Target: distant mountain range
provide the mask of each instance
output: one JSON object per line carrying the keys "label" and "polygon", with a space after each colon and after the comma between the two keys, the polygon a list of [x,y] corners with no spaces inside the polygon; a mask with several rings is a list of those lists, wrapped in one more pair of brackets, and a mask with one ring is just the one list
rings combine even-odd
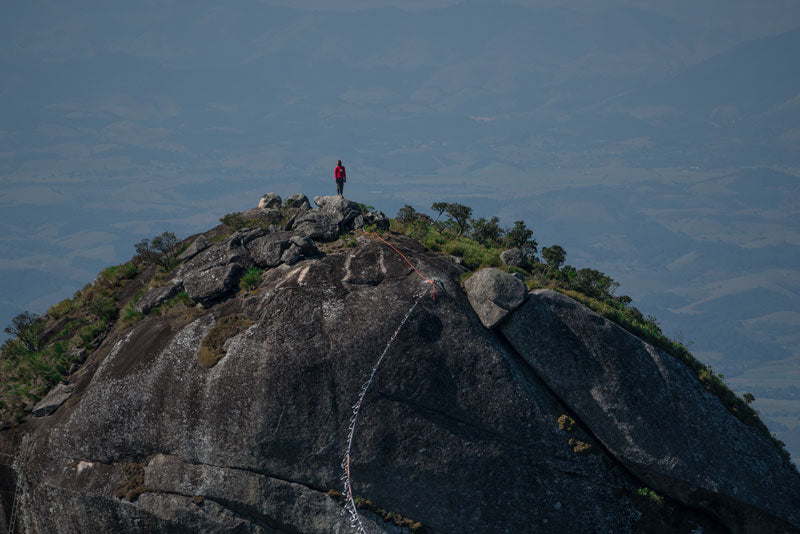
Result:
{"label": "distant mountain range", "polygon": [[[186,236],[204,229],[225,213],[252,207],[264,192],[331,191],[334,161],[343,159],[349,171],[348,196],[391,212],[408,203],[425,212],[435,200],[458,201],[474,207],[477,216],[501,215],[505,224],[524,218],[542,244],[562,244],[572,265],[598,267],[619,281],[641,309],[659,316],[668,335],[685,335],[711,364],[745,386],[784,388],[775,377],[793,377],[800,311],[800,193],[797,185],[800,174],[800,29],[747,41],[748,36],[769,34],[766,29],[735,30],[744,13],[771,21],[765,28],[786,28],[798,9],[785,6],[786,21],[774,22],[775,8],[750,2],[655,5],[650,12],[614,3],[571,3],[575,9],[472,1],[435,10],[408,12],[390,6],[351,12],[306,11],[249,0],[232,8],[205,0],[198,2],[150,2],[118,6],[96,1],[65,4],[31,1],[7,8],[0,25],[0,328],[22,310],[40,311],[89,282],[100,269],[130,257],[134,243],[167,230]],[[694,12],[728,7],[732,13],[704,26]],[[800,402],[789,419],[765,418],[791,429],[800,427]]]}

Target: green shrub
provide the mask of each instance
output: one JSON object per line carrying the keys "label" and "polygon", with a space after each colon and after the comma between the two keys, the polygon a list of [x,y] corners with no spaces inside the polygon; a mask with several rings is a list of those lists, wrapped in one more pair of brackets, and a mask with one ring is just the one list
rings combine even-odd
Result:
{"label": "green shrub", "polygon": [[225,215],[221,218],[219,220],[223,225],[232,230],[235,231],[248,226],[247,220],[243,217],[242,213],[238,212],[233,212]]}
{"label": "green shrub", "polygon": [[177,257],[181,249],[180,239],[173,232],[163,232],[162,234],[151,239],[144,239],[135,245],[135,249],[138,257],[142,262],[160,266],[164,271],[168,271],[177,266],[178,262]]}
{"label": "green shrub", "polygon": [[145,314],[140,312],[136,310],[133,303],[129,303],[128,305],[124,307],[120,315],[119,322],[119,328],[124,328],[136,323],[144,318]]}
{"label": "green shrub", "polygon": [[636,490],[634,494],[640,497],[645,499],[651,503],[658,506],[662,506],[664,503],[664,498],[657,493],[653,490],[647,487],[643,487]]}
{"label": "green shrub", "polygon": [[261,284],[263,277],[263,272],[260,268],[250,267],[246,273],[240,280],[240,288],[244,290],[248,291],[252,290],[256,288]]}
{"label": "green shrub", "polygon": [[92,343],[104,331],[107,326],[106,322],[100,321],[82,327],[77,331],[75,336],[73,339],[73,345],[80,346],[89,349],[93,347]]}
{"label": "green shrub", "polygon": [[52,318],[57,320],[65,317],[78,308],[77,304],[72,298],[67,298],[54,305],[48,310],[47,314]]}
{"label": "green shrub", "polygon": [[23,407],[29,402],[37,402],[46,394],[48,390],[64,377],[68,372],[73,363],[78,363],[82,360],[77,354],[69,353],[67,342],[56,342],[44,349],[31,352],[23,350],[15,360],[3,359],[0,363],[0,420],[12,424],[18,423],[24,414]]}
{"label": "green shrub", "polygon": [[117,315],[116,303],[113,297],[103,295],[99,295],[89,302],[87,308],[88,312],[102,321],[107,323],[112,321]]}
{"label": "green shrub", "polygon": [[126,262],[128,263],[109,267],[101,271],[98,277],[98,282],[107,288],[113,288],[118,287],[125,281],[135,278],[140,272],[138,267],[131,262]]}

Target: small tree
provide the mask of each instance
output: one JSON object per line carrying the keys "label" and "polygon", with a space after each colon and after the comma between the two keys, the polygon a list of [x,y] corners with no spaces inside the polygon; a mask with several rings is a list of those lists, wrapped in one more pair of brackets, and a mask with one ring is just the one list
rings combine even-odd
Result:
{"label": "small tree", "polygon": [[140,258],[143,262],[162,266],[166,271],[174,266],[177,261],[180,241],[174,233],[170,232],[165,232],[151,239],[144,239],[135,246],[136,251]]}
{"label": "small tree", "polygon": [[469,220],[472,214],[472,208],[458,203],[448,203],[445,210],[452,219],[456,227],[458,236],[464,235],[464,234],[469,228]]}
{"label": "small tree", "polygon": [[498,217],[494,216],[487,221],[485,218],[471,219],[472,230],[471,237],[475,240],[487,246],[494,246],[498,245],[502,242],[504,231],[500,226]]}
{"label": "small tree", "polygon": [[409,205],[405,205],[400,208],[397,214],[397,219],[399,219],[402,223],[407,224],[413,222],[416,218],[417,213],[413,207]]}
{"label": "small tree", "polygon": [[620,285],[605,274],[594,269],[584,268],[577,271],[574,283],[574,288],[591,297],[600,298],[612,296],[614,290]]}
{"label": "small tree", "polygon": [[436,202],[432,204],[431,209],[437,212],[437,220],[440,218],[443,213],[447,211],[448,203],[444,202]]}
{"label": "small tree", "polygon": [[26,311],[12,318],[12,324],[4,329],[6,333],[16,337],[22,344],[27,351],[34,352],[41,350],[42,346],[41,335],[47,322],[38,314]]}
{"label": "small tree", "polygon": [[547,247],[542,250],[542,256],[550,269],[556,271],[564,264],[566,256],[565,250],[560,245],[552,245],[551,247]]}
{"label": "small tree", "polygon": [[505,246],[512,248],[520,248],[527,259],[531,259],[538,249],[538,244],[533,238],[533,231],[527,227],[524,221],[515,221],[514,226],[506,231],[505,240]]}

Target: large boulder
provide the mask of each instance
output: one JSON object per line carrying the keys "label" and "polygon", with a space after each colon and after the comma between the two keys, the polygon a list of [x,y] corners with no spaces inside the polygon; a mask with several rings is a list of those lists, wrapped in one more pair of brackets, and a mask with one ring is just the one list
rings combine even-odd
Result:
{"label": "large boulder", "polygon": [[252,259],[257,266],[263,268],[267,268],[274,267],[280,264],[282,255],[291,245],[291,240],[294,235],[290,232],[281,231],[279,232],[273,232],[252,241],[248,246]]}
{"label": "large boulder", "polygon": [[501,261],[506,265],[512,267],[523,267],[527,264],[527,260],[522,250],[518,248],[513,248],[502,251],[500,255]]}
{"label": "large boulder", "polygon": [[250,255],[248,249],[244,246],[243,242],[252,230],[246,230],[243,232],[238,232],[224,241],[213,245],[207,248],[179,266],[176,272],[175,278],[182,278],[187,275],[191,275],[195,276],[211,268],[223,266],[233,263],[237,263],[244,266],[249,266],[251,262]]}
{"label": "large boulder", "polygon": [[[92,357],[69,405],[63,406],[47,426],[28,428],[34,443],[25,486],[20,496],[20,519],[27,532],[290,532],[323,533],[351,531],[333,490],[342,490],[341,469],[352,408],[364,381],[389,340],[393,340],[362,407],[349,463],[354,493],[381,508],[422,523],[431,532],[641,532],[635,492],[640,483],[629,476],[579,424],[561,429],[557,421],[569,411],[495,333],[482,327],[460,288],[460,267],[402,237],[392,242],[427,276],[438,279],[435,301],[428,294],[431,288],[393,250],[377,242],[266,272],[258,294],[239,294],[206,310],[147,317],[131,329],[115,332]],[[228,332],[224,357],[210,370],[197,363],[203,339],[221,335],[218,327],[231,313],[248,318],[252,325]],[[407,532],[361,509],[369,532]],[[671,512],[683,523],[694,517],[688,508],[678,505]]]}
{"label": "large boulder", "polygon": [[292,231],[299,235],[318,241],[334,241],[338,238],[340,231],[339,226],[334,217],[320,210],[310,210],[299,217],[292,225]]}
{"label": "large boulder", "polygon": [[214,267],[198,272],[188,273],[185,277],[183,283],[189,297],[196,302],[208,307],[236,292],[238,288],[239,281],[246,269],[237,262],[225,265]]}
{"label": "large boulder", "polygon": [[686,365],[658,350],[573,300],[552,290],[537,290],[499,327],[502,334],[551,389],[615,458],[646,485],[685,504],[701,508],[721,521],[734,533],[783,532],[800,532],[800,475],[791,470],[767,435],[759,429],[745,425],[727,410],[720,400],[706,390]]}
{"label": "large boulder", "polygon": [[134,309],[138,312],[146,314],[150,312],[153,308],[160,306],[184,291],[183,281],[180,279],[172,280],[168,283],[162,286],[156,287],[152,289],[148,292],[134,305]]}
{"label": "large boulder", "polygon": [[[502,330],[519,315],[515,344],[481,324],[460,285],[461,268],[406,237],[386,236],[426,278],[436,278],[435,291],[393,250],[377,240],[364,239],[362,245],[266,270],[257,293],[230,292],[225,299],[207,301],[208,308],[174,309],[112,330],[75,375],[73,396],[50,417],[31,418],[16,430],[0,431],[0,518],[8,517],[14,499],[21,529],[29,534],[88,532],[270,532],[350,533],[341,505],[342,467],[353,408],[367,376],[373,379],[361,405],[348,464],[354,494],[369,501],[359,511],[367,532],[408,533],[368,510],[387,510],[424,525],[428,532],[622,532],[794,532],[796,474],[773,461],[775,453],[742,432],[741,448],[729,448],[737,420],[708,421],[726,415],[715,397],[679,386],[699,406],[690,412],[675,399],[641,385],[616,405],[612,394],[627,358],[652,370],[634,342],[621,342],[600,319],[562,307],[536,306],[538,316],[531,318],[526,302],[501,324]],[[665,417],[651,421],[648,395],[674,402],[681,413],[703,413],[707,427],[731,426],[721,440],[712,432],[703,445],[692,428],[684,446],[654,460],[639,425],[651,425],[650,434],[681,436],[687,421]],[[226,260],[267,236],[243,244],[239,235],[194,257],[183,281],[235,267]],[[680,482],[681,470],[715,447],[724,460],[704,457],[726,473],[702,472],[694,493]],[[24,436],[32,445],[16,501],[11,460]],[[668,361],[654,357],[669,387],[686,379]],[[736,511],[718,497],[738,479],[741,497]],[[661,489],[661,507],[637,495],[644,486]],[[529,337],[543,363],[538,368],[523,337]],[[751,483],[748,470],[763,469],[761,486]],[[212,348],[219,361],[211,368],[202,364]],[[607,384],[599,380],[601,363],[611,366]],[[629,450],[607,436],[630,436]],[[564,377],[557,361],[581,378]],[[671,499],[668,490],[697,500]],[[591,412],[591,396],[604,407]],[[304,246],[292,235],[288,247]]]}
{"label": "large boulder", "polygon": [[390,220],[383,212],[379,211],[371,211],[364,215],[365,224],[370,225],[375,225],[379,229],[388,230],[390,226]]}
{"label": "large boulder", "polygon": [[306,195],[302,194],[297,194],[288,196],[285,202],[287,208],[292,209],[311,209],[310,203]]}
{"label": "large boulder", "polygon": [[282,204],[281,197],[275,193],[270,192],[263,195],[258,204],[258,208],[280,208]]}
{"label": "large boulder", "polygon": [[321,211],[330,217],[332,221],[338,225],[340,232],[348,231],[352,229],[354,220],[361,215],[361,210],[357,203],[339,196],[316,196],[313,201],[320,207]]}
{"label": "large boulder", "polygon": [[464,285],[470,303],[483,324],[487,328],[494,328],[512,311],[523,302],[527,293],[524,281],[504,271],[494,268],[487,268],[477,272],[467,279]]}
{"label": "large boulder", "polygon": [[180,254],[177,259],[180,261],[185,261],[195,256],[210,246],[211,246],[211,242],[203,235],[201,235],[196,238],[192,242],[187,249]]}

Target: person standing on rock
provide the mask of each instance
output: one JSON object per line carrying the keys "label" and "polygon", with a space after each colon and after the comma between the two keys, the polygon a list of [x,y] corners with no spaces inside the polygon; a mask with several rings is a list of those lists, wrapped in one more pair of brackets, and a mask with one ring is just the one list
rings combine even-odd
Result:
{"label": "person standing on rock", "polygon": [[346,173],[345,168],[342,164],[341,160],[338,160],[337,165],[334,172],[335,179],[337,187],[337,193],[339,197],[343,197],[343,190],[344,182],[346,182]]}

